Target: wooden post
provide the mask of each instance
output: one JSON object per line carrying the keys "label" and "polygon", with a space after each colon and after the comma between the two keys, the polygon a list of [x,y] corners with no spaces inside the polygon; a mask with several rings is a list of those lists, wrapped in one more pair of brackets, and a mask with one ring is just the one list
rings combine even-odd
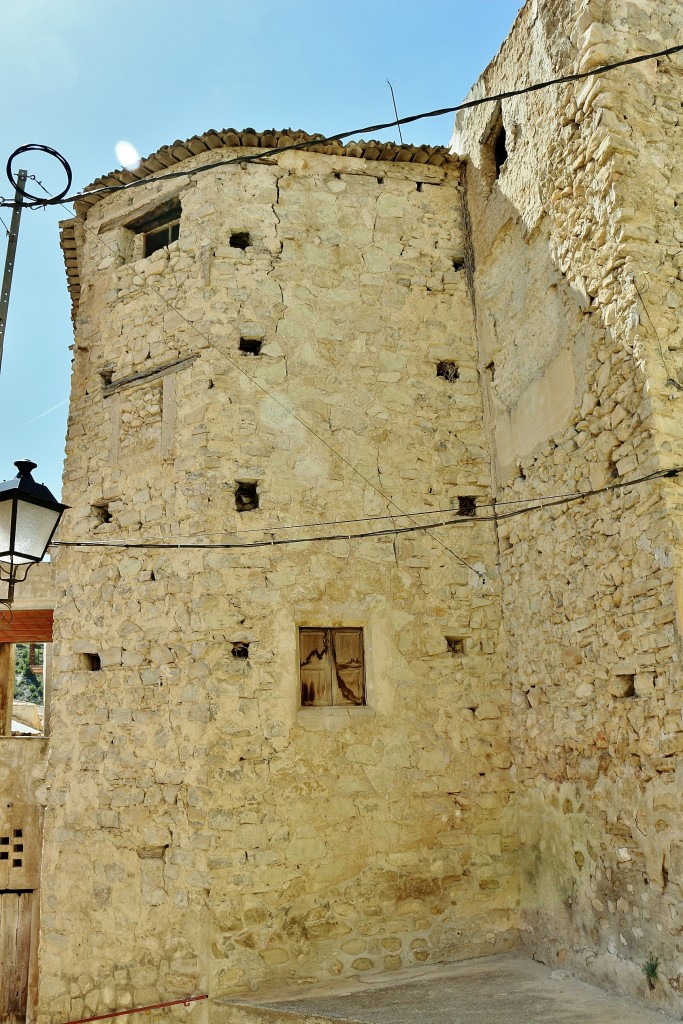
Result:
{"label": "wooden post", "polygon": [[14,645],[10,643],[0,643],[0,735],[11,735],[11,729],[14,683]]}

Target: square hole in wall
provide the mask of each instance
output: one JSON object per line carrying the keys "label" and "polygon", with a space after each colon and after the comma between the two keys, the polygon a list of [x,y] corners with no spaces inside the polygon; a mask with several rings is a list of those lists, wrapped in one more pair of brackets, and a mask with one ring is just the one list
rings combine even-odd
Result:
{"label": "square hole in wall", "polygon": [[619,699],[636,697],[635,680],[635,674],[617,674],[612,693]]}
{"label": "square hole in wall", "polygon": [[18,868],[22,867],[22,859],[20,858],[13,858],[12,861],[12,867],[14,868]]}
{"label": "square hole in wall", "polygon": [[237,481],[235,492],[235,504],[237,511],[241,513],[247,511],[259,509],[259,498],[256,481]]}
{"label": "square hole in wall", "polygon": [[250,245],[250,236],[249,232],[234,232],[230,235],[229,244],[232,247],[244,250]]}
{"label": "square hole in wall", "polygon": [[109,509],[109,505],[105,501],[97,504],[91,505],[91,513],[97,525],[109,523],[112,521],[112,514]]}
{"label": "square hole in wall", "polygon": [[84,653],[79,655],[82,669],[89,671],[99,671],[101,668],[101,660],[99,654],[95,653]]}
{"label": "square hole in wall", "polygon": [[455,636],[446,636],[445,638],[448,652],[455,655],[461,655],[465,653],[465,642],[464,638]]}
{"label": "square hole in wall", "polygon": [[458,496],[458,515],[465,517],[476,517],[476,498],[473,496]]}
{"label": "square hole in wall", "polygon": [[263,343],[262,339],[253,339],[240,337],[239,350],[245,354],[254,356],[258,356],[261,351]]}
{"label": "square hole in wall", "polygon": [[459,377],[459,369],[456,363],[450,360],[445,360],[437,363],[436,374],[437,376],[442,378],[449,382],[455,382]]}
{"label": "square hole in wall", "polygon": [[249,659],[249,648],[250,644],[247,642],[232,642],[232,656],[237,659]]}

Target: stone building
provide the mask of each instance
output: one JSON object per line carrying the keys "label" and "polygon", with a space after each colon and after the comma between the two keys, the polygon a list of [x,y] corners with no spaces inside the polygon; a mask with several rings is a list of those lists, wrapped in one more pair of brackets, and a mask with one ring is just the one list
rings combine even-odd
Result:
{"label": "stone building", "polygon": [[[217,1020],[234,994],[519,948],[592,981],[680,1010],[683,831],[681,824],[681,483],[660,473],[682,467],[681,265],[680,58],[677,54],[474,108],[458,116],[452,151],[378,143],[325,144],[301,133],[210,132],[159,150],[135,172],[116,172],[95,183],[61,233],[75,315],[75,345],[61,540],[96,544],[57,551],[54,682],[46,783],[35,798],[44,808],[37,1019],[58,1022],[202,992],[211,998],[194,1012]],[[672,0],[528,0],[505,44],[471,94],[482,97],[666,47],[681,38],[683,16]],[[534,510],[540,499],[558,494],[580,499]],[[652,992],[641,969],[658,958]]]}
{"label": "stone building", "polygon": [[[76,340],[64,499],[71,507],[62,538],[161,543],[160,548],[65,548],[57,556],[57,584],[66,591],[56,627],[54,741],[43,870],[60,883],[43,892],[41,977],[54,1018],[158,1001],[161,995],[210,990],[214,999],[278,982],[301,982],[514,948],[518,934],[507,687],[498,650],[500,607],[492,523],[476,521],[477,502],[487,503],[491,485],[462,220],[463,164],[445,151],[377,144],[322,146],[311,136],[302,150],[264,155],[302,135],[213,132],[162,151],[143,165],[191,171],[241,155],[258,158],[79,202],[79,217],[64,227],[76,313]],[[457,531],[393,533],[424,523],[430,509],[462,522]],[[77,882],[84,897],[75,903],[67,877]],[[89,955],[78,956],[87,920]],[[76,744],[58,748],[60,730]]]}

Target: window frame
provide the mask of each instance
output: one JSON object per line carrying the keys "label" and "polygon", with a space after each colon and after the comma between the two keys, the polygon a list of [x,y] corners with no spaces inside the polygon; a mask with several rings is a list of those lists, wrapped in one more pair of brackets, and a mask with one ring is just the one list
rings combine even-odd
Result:
{"label": "window frame", "polygon": [[[141,247],[140,258],[146,258],[166,247],[179,238],[182,213],[182,205],[179,197],[174,197],[148,211],[146,214],[127,224],[127,229],[133,232],[135,236],[141,236]],[[149,240],[156,238],[165,233],[165,241],[148,249]]]}
{"label": "window frame", "polygon": [[[335,626],[300,625],[297,628],[297,696],[299,709],[304,711],[351,710],[361,708],[368,708],[368,663],[365,627],[344,625]],[[302,658],[302,637],[310,633],[324,634],[323,653],[327,655],[327,664],[326,669],[329,674],[329,702],[321,702],[304,699],[304,686],[309,685],[304,678]],[[346,685],[340,675],[340,664],[335,654],[335,639],[344,634],[349,635],[354,634],[359,638],[362,696],[361,700],[339,699],[340,684]]]}

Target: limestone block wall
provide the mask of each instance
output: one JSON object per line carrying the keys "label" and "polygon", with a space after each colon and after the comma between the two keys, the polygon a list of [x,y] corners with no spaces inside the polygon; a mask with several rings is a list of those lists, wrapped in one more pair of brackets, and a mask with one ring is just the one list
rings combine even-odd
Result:
{"label": "limestone block wall", "polygon": [[[162,549],[61,548],[55,562],[64,597],[57,610],[54,693],[42,903],[40,1020],[60,1020],[202,991],[217,1000],[234,992],[505,950],[517,943],[516,844],[510,802],[509,690],[499,655],[500,599],[494,531],[474,517],[439,531],[354,540],[357,530],[414,525],[400,513],[458,509],[462,496],[486,502],[491,485],[464,257],[461,165],[417,166],[301,151],[142,187],[102,199],[73,224],[81,284],[64,484],[67,513],[62,540],[162,542]],[[301,708],[297,641],[300,626],[363,628],[368,706]],[[179,239],[145,259],[131,224],[175,197],[182,203]],[[271,540],[321,535],[340,539],[235,550],[184,550],[173,543]],[[256,485],[259,509],[236,511],[239,482]],[[454,380],[436,374],[444,360],[457,364]],[[215,152],[186,160],[188,170],[216,158]],[[240,339],[261,344],[258,356],[240,351]]]}
{"label": "limestone block wall", "polygon": [[[680,292],[680,57],[642,64],[502,103],[502,111],[483,106],[457,120],[454,144],[471,159],[468,182],[473,233],[480,366],[487,380],[487,415],[494,441],[498,501],[529,499],[620,484],[659,469],[681,465],[679,399]],[[681,752],[680,482],[656,480],[499,524],[505,634],[513,691],[513,728],[525,945],[541,960],[680,1010],[681,964]],[[681,12],[674,2],[563,1],[527,4],[500,53],[474,89],[480,96],[671,45],[681,38]],[[641,969],[650,958],[659,957],[658,977],[651,992]],[[494,148],[502,120],[507,158],[497,170]]]}

